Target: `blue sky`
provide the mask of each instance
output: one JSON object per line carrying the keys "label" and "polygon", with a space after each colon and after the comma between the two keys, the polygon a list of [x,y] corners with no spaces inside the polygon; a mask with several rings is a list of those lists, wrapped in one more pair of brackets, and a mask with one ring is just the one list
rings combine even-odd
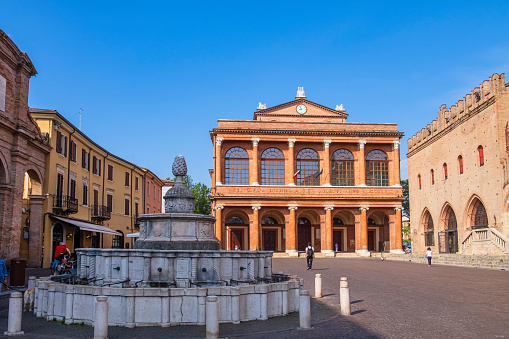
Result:
{"label": "blue sky", "polygon": [[441,104],[452,105],[493,73],[503,73],[509,71],[509,1],[424,1],[420,2],[338,1],[175,2],[81,1],[0,1],[0,27],[32,60],[39,74],[31,80],[29,103],[30,107],[56,109],[78,127],[79,123],[77,112],[83,108],[82,130],[97,143],[118,156],[150,169],[162,178],[171,177],[171,165],[176,154],[185,155],[191,177],[210,186],[209,168],[213,167],[213,150],[208,131],[217,126],[217,119],[251,119],[259,101],[269,107],[293,100],[298,86],[303,86],[309,100],[332,108],[342,103],[349,115],[348,122],[396,123],[405,136],[402,140],[401,164],[402,178],[407,178],[406,140],[435,118]]}

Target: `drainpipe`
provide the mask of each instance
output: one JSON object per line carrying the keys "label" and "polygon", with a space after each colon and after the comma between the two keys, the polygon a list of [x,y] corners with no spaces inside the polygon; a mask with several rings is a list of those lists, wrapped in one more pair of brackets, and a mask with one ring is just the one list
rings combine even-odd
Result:
{"label": "drainpipe", "polygon": [[[134,229],[134,224],[133,215],[136,219],[136,216],[134,216],[133,209],[134,204],[133,187],[133,181],[134,183],[133,176],[133,168],[131,169],[130,182],[131,200],[131,233],[133,233]],[[134,239],[132,237],[131,240],[131,248],[133,248]]]}

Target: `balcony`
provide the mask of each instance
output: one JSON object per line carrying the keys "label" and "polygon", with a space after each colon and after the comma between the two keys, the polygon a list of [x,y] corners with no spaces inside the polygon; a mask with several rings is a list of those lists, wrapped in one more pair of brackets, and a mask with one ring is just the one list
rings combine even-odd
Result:
{"label": "balcony", "polygon": [[53,209],[55,213],[63,214],[67,215],[68,214],[78,213],[78,200],[72,197],[68,196],[62,196],[56,195],[58,196],[54,197],[53,204]]}
{"label": "balcony", "polygon": [[111,213],[110,209],[106,206],[96,204],[92,206],[92,217],[91,215],[92,220],[107,220],[111,219]]}

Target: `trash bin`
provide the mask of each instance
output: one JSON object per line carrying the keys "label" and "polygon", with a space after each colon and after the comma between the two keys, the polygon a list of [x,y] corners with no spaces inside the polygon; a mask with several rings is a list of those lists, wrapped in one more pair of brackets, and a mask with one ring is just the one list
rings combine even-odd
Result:
{"label": "trash bin", "polygon": [[26,260],[21,258],[13,258],[10,262],[10,286],[25,286],[25,278]]}

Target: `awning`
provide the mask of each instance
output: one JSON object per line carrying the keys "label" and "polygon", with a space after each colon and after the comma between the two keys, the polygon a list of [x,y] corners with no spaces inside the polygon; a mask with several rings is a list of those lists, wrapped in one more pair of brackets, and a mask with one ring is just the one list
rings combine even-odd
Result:
{"label": "awning", "polygon": [[130,238],[132,238],[130,237],[135,238],[140,236],[140,233],[139,232],[135,232],[137,233],[126,234],[126,237]]}
{"label": "awning", "polygon": [[96,232],[112,234],[117,235],[122,235],[122,234],[116,231],[110,229],[106,227],[98,225],[93,223],[71,219],[54,216],[50,216],[53,218],[80,228],[80,230]]}

